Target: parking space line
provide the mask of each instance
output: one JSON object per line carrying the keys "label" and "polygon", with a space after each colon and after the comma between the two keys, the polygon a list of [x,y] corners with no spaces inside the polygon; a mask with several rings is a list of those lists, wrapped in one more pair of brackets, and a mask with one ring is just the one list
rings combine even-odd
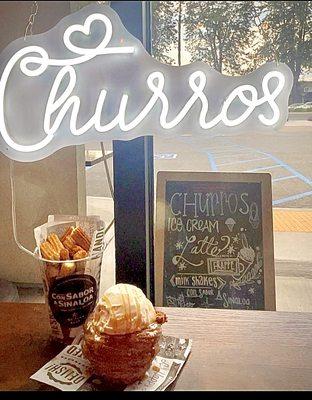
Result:
{"label": "parking space line", "polygon": [[309,192],[306,192],[290,196],[286,197],[276,200],[273,201],[273,206],[276,205],[281,204],[286,202],[300,199],[305,197],[310,196],[312,195],[312,191],[307,191]]}
{"label": "parking space line", "polygon": [[237,147],[242,148],[242,146],[238,145],[230,145],[222,146],[222,149],[220,149],[220,145],[218,146],[212,147],[208,147],[207,150],[210,151],[219,151],[231,149],[235,149]]}
{"label": "parking space line", "polygon": [[218,170],[215,160],[213,156],[210,152],[206,152],[207,155],[211,166],[212,171],[218,171]]}
{"label": "parking space line", "polygon": [[264,167],[259,167],[251,170],[245,171],[248,172],[254,172],[264,170],[271,169],[279,167],[283,167],[281,165],[277,164],[273,165]]}
{"label": "parking space line", "polygon": [[[298,179],[312,187],[312,180],[294,169],[289,165],[273,155],[250,147],[235,144],[232,147],[228,145],[224,146],[222,149],[215,147],[206,151],[211,167],[212,171],[219,171],[218,167],[229,165],[242,164],[259,160],[270,159],[276,163],[265,167],[259,167],[249,170],[245,170],[241,172],[253,172],[269,170],[275,168],[281,168],[291,173],[290,175],[282,176],[272,179],[272,184],[281,181],[285,181],[289,179]],[[273,205],[281,204],[297,200],[308,196],[312,196],[312,190],[300,193],[281,198],[273,201]],[[231,158],[231,154],[240,156],[244,155],[241,153],[244,153],[250,157],[248,160],[230,161],[218,163],[217,160],[222,161],[223,157]],[[254,157],[252,160],[251,157]]]}
{"label": "parking space line", "polygon": [[273,182],[281,181],[289,179],[298,178],[294,175],[289,175],[291,176],[287,176],[278,178],[272,179],[272,183]]}
{"label": "parking space line", "polygon": [[276,157],[272,155],[267,153],[261,152],[263,154],[268,156],[273,160],[280,164],[283,167],[300,179],[306,183],[310,186],[312,186],[312,180],[311,180],[300,173],[284,162]]}
{"label": "parking space line", "polygon": [[218,152],[214,151],[214,154],[219,157],[221,156],[221,158],[223,154],[225,155],[229,153],[234,153],[235,151],[235,154],[242,152],[247,152],[243,149],[238,150],[234,149],[229,149],[227,150],[223,150]]}
{"label": "parking space line", "polygon": [[256,158],[252,159],[244,160],[235,161],[223,163],[219,163],[218,166],[229,165],[234,164],[245,163],[255,161],[261,160],[268,159],[268,157],[259,157],[261,158]]}

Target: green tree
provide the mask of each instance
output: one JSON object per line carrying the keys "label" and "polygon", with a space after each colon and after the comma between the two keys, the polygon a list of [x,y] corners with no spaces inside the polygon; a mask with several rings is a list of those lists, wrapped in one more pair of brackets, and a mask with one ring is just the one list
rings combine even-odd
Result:
{"label": "green tree", "polygon": [[312,1],[263,1],[256,4],[257,13],[262,21],[261,25],[264,38],[262,47],[260,47],[257,55],[260,62],[272,60],[277,60],[285,63],[289,66],[293,73],[294,79],[294,83],[291,95],[291,103],[301,102],[301,92],[299,82],[299,78],[304,68],[311,68],[312,62]]}
{"label": "green tree", "polygon": [[185,3],[185,15],[183,20],[186,34],[185,37],[187,50],[191,53],[192,57],[191,61],[201,60],[207,63],[219,72],[236,73],[241,74],[244,70],[242,67],[242,57],[245,53],[246,47],[250,46],[252,39],[251,28],[254,23],[254,7],[252,1],[189,1]]}
{"label": "green tree", "polygon": [[173,1],[152,1],[152,53],[155,58],[164,63],[173,64],[174,60],[168,53],[172,46],[176,45],[178,40],[177,13],[177,2]]}
{"label": "green tree", "polygon": [[183,17],[182,12],[183,8],[182,5],[182,1],[178,1],[178,8],[177,13],[178,11],[177,18],[177,23],[178,41],[178,65],[181,66],[182,48],[182,23]]}

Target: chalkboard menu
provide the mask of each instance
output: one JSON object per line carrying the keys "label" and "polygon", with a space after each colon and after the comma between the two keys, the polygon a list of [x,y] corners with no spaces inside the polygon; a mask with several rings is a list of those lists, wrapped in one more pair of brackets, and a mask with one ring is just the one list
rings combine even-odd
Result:
{"label": "chalkboard menu", "polygon": [[165,306],[263,310],[268,309],[275,309],[275,297],[273,247],[271,178],[270,174],[234,173],[160,172],[158,176],[156,238],[155,242],[156,288],[156,304]]}

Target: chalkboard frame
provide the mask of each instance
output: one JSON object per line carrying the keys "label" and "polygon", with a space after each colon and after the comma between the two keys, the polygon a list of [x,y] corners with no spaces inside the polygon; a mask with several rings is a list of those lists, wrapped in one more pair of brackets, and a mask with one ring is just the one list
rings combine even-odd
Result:
{"label": "chalkboard frame", "polygon": [[193,181],[206,182],[261,183],[262,223],[263,251],[264,269],[263,267],[264,279],[264,310],[276,311],[274,254],[273,231],[272,204],[272,195],[271,174],[267,173],[249,173],[227,172],[218,172],[158,171],[157,176],[156,207],[155,242],[154,244],[155,256],[155,306],[163,306],[163,288],[164,262],[165,212],[166,208],[165,201],[166,195],[165,191],[167,182],[174,181],[192,182]]}

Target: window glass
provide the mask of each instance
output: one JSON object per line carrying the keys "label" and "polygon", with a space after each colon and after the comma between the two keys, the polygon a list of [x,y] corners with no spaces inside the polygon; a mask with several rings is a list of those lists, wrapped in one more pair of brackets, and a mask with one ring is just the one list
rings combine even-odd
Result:
{"label": "window glass", "polygon": [[312,227],[312,163],[311,159],[312,141],[312,74],[311,65],[312,1],[152,1],[152,53],[155,58],[164,63],[175,65],[183,65],[196,61],[203,61],[223,74],[234,76],[249,73],[267,61],[285,62],[291,69],[294,77],[294,83],[289,102],[289,117],[285,126],[279,130],[260,135],[252,132],[242,135],[238,134],[229,138],[222,137],[207,139],[205,145],[199,146],[192,142],[192,138],[185,136],[183,142],[155,139],[155,172],[162,170],[215,171],[269,172],[272,177],[277,308],[281,310],[312,310],[312,302],[308,291],[312,288],[310,271],[312,255],[311,237]]}

